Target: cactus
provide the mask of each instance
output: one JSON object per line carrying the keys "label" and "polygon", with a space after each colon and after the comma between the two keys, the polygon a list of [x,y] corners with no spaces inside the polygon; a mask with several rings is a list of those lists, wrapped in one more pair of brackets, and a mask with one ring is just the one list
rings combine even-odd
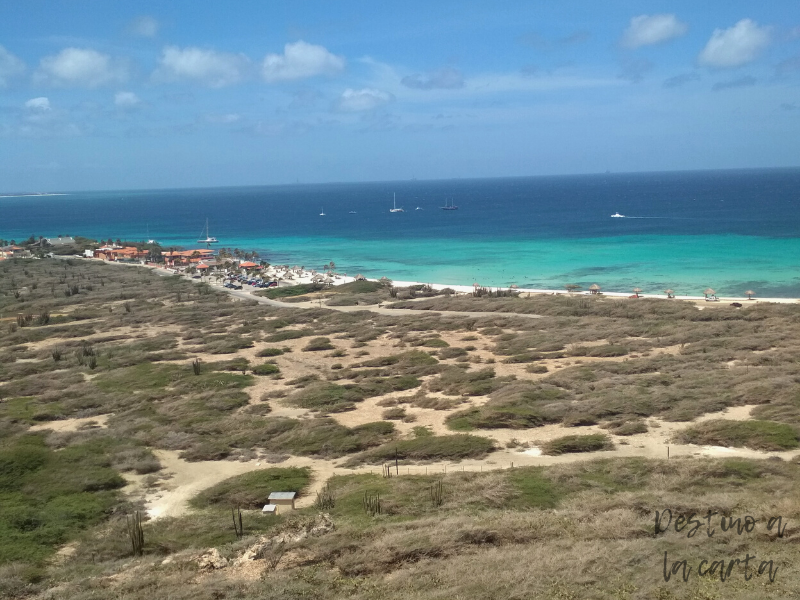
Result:
{"label": "cactus", "polygon": [[192,363],[192,368],[194,375],[200,375],[201,369],[201,363],[199,358],[195,358],[193,362]]}
{"label": "cactus", "polygon": [[328,482],[318,493],[315,504],[317,509],[322,510],[332,510],[335,506],[335,496]]}
{"label": "cactus", "polygon": [[443,484],[441,480],[432,485],[429,489],[430,495],[431,500],[434,507],[440,507],[443,503]]}
{"label": "cactus", "polygon": [[51,352],[52,357],[55,362],[57,362],[61,360],[62,356],[62,352],[60,348],[54,348]]}
{"label": "cactus", "polygon": [[368,515],[373,516],[381,514],[381,502],[379,493],[373,493],[365,491],[363,501],[363,508]]}
{"label": "cactus", "polygon": [[37,318],[37,324],[40,325],[45,325],[49,324],[50,320],[50,313],[47,311],[43,311]]}
{"label": "cactus", "polygon": [[141,523],[141,515],[139,511],[136,511],[133,516],[126,516],[127,529],[132,546],[133,554],[136,556],[143,556],[144,538],[143,529]]}
{"label": "cactus", "polygon": [[384,478],[391,478],[392,476],[391,469],[391,465],[389,464],[383,464],[382,467],[383,473],[382,473]]}
{"label": "cactus", "polygon": [[[235,510],[232,507],[232,516],[235,533],[237,539],[241,539],[244,535],[243,531],[242,516],[241,510],[238,506]],[[238,522],[236,521],[238,516]]]}

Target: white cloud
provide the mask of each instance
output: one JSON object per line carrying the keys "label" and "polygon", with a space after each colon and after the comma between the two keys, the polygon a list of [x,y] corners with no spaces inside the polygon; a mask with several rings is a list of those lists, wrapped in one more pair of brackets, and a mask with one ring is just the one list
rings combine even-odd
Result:
{"label": "white cloud", "polygon": [[333,75],[342,71],[346,63],[344,57],[334,55],[322,46],[309,44],[301,40],[295,43],[287,43],[284,48],[284,54],[269,54],[263,59],[262,73],[265,80],[269,82],[293,80],[320,75]]}
{"label": "white cloud", "polygon": [[114,99],[114,103],[117,107],[126,109],[133,108],[140,104],[141,102],[140,98],[135,93],[131,92],[122,91],[116,93]]}
{"label": "white cloud", "polygon": [[6,87],[8,80],[24,72],[25,70],[25,63],[20,59],[6,50],[1,44],[0,46],[0,87]]}
{"label": "white cloud", "polygon": [[640,15],[632,18],[628,27],[623,34],[621,43],[624,47],[633,48],[661,43],[684,35],[688,30],[688,25],[678,20],[674,14],[659,14],[655,15]]}
{"label": "white cloud", "polygon": [[724,30],[720,29],[715,29],[707,44],[698,57],[698,61],[701,65],[720,68],[737,67],[753,61],[770,42],[770,28],[766,26],[760,26],[751,19],[742,19],[732,27]]}
{"label": "white cloud", "polygon": [[194,47],[181,48],[173,46],[165,47],[159,60],[159,66],[154,74],[155,79],[170,81],[185,80],[196,81],[210,87],[222,87],[240,82],[245,76],[249,63],[247,57],[241,54],[226,53]]}
{"label": "white cloud", "polygon": [[372,110],[388,103],[394,100],[392,94],[376,89],[366,88],[359,90],[355,90],[348,88],[342,94],[338,101],[337,106],[338,110],[351,112],[366,111]]}
{"label": "white cloud", "polygon": [[114,60],[109,56],[90,49],[66,48],[56,55],[43,58],[40,62],[40,66],[35,76],[36,81],[58,85],[70,85],[94,87],[127,80],[128,75],[127,68],[123,63]]}
{"label": "white cloud", "polygon": [[435,89],[455,89],[464,87],[464,79],[462,73],[453,67],[447,67],[425,75],[419,74],[415,74],[404,77],[401,81],[402,84],[410,88],[426,90]]}
{"label": "white cloud", "polygon": [[48,97],[36,97],[38,98],[33,98],[25,102],[25,108],[32,111],[43,112],[50,111],[51,109],[50,103]]}
{"label": "white cloud", "polygon": [[140,16],[131,22],[128,27],[128,32],[132,35],[143,37],[155,37],[158,32],[160,25],[156,19],[150,16]]}

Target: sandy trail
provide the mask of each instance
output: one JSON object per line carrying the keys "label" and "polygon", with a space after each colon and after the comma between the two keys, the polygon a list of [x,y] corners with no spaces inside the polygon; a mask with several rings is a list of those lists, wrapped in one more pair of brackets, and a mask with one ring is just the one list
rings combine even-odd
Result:
{"label": "sandy trail", "polygon": [[[765,452],[741,448],[670,444],[670,439],[676,432],[692,424],[667,422],[649,418],[650,429],[647,433],[624,437],[614,435],[616,450],[556,456],[543,456],[537,445],[557,437],[577,433],[586,434],[606,431],[596,427],[567,428],[560,425],[550,425],[528,430],[505,430],[475,431],[470,433],[494,439],[503,446],[513,439],[530,447],[501,448],[482,459],[469,459],[457,462],[437,461],[424,464],[400,465],[398,475],[413,475],[468,471],[474,472],[525,466],[541,466],[579,462],[601,458],[643,457],[667,459],[667,446],[671,457],[690,456],[764,458],[775,455],[787,461],[799,455],[800,450],[780,452]],[[189,510],[188,501],[195,495],[227,478],[253,471],[278,466],[308,467],[312,469],[313,479],[307,491],[298,500],[296,506],[300,508],[312,505],[318,492],[329,478],[336,474],[369,473],[380,473],[381,466],[370,465],[347,470],[340,465],[347,459],[327,460],[305,457],[293,457],[274,465],[259,459],[244,462],[222,461],[208,461],[190,462],[180,459],[176,451],[154,451],[170,477],[161,489],[147,492],[145,499],[150,518],[177,517]],[[367,406],[363,417],[361,410],[336,415],[337,420],[352,426],[368,419],[375,420],[374,411],[383,410],[382,406]],[[742,420],[747,419],[753,406],[741,406],[702,416],[698,421],[719,418]],[[453,433],[439,429],[447,412],[419,409],[419,413],[438,413],[442,416],[434,420],[436,433]],[[421,418],[417,423],[408,424],[408,428],[425,423]]]}

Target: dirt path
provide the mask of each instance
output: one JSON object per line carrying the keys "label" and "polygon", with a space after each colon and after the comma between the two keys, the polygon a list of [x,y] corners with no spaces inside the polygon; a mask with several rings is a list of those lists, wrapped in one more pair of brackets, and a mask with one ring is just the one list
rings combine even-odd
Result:
{"label": "dirt path", "polygon": [[[513,439],[529,447],[502,448],[481,459],[470,459],[458,462],[442,461],[413,465],[401,465],[398,470],[398,476],[468,471],[474,472],[525,466],[541,466],[579,462],[603,457],[612,458],[632,457],[667,458],[667,446],[670,457],[689,456],[764,458],[775,456],[788,460],[800,455],[800,450],[781,452],[764,452],[740,448],[671,444],[670,439],[678,431],[692,424],[667,422],[656,419],[649,419],[650,429],[647,433],[625,437],[613,436],[616,443],[616,450],[556,456],[543,456],[538,445],[548,440],[572,433],[596,433],[605,431],[597,427],[566,428],[561,425],[552,425],[526,430],[496,430],[471,432],[496,440],[502,447]],[[300,508],[312,505],[318,492],[329,478],[337,474],[368,473],[380,473],[380,466],[370,465],[347,470],[340,465],[347,459],[328,460],[305,457],[291,457],[281,463],[273,465],[260,459],[243,462],[225,461],[209,461],[189,462],[179,458],[176,451],[155,450],[155,454],[161,462],[168,478],[160,489],[147,492],[144,498],[150,518],[177,517],[189,510],[188,501],[198,493],[230,477],[273,466],[288,467],[308,467],[312,469],[313,479],[307,491],[298,500],[296,506]],[[720,418],[743,420],[748,419],[752,406],[741,406],[702,416],[698,421]],[[342,414],[341,420],[354,424],[363,420],[358,410]],[[367,413],[375,412],[378,407],[368,407]],[[360,417],[349,420],[345,416]],[[368,416],[374,420],[374,413]],[[424,411],[434,413],[443,411]]]}

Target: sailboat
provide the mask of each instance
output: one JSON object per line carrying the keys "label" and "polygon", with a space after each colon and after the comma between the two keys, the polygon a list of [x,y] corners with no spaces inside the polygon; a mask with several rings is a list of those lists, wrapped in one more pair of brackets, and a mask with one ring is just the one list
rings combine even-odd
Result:
{"label": "sailboat", "polygon": [[[205,235],[205,239],[199,239],[198,242],[203,243],[209,245],[213,243],[218,243],[218,240],[214,237],[210,237],[209,232],[209,228],[208,219],[206,220]],[[202,236],[202,230],[201,233]]]}
{"label": "sailboat", "polygon": [[393,213],[404,212],[404,208],[397,208],[396,205],[396,193],[394,193],[393,198],[393,207],[394,208],[390,209],[390,213]]}
{"label": "sailboat", "polygon": [[325,216],[324,209],[323,207],[321,210],[320,216]]}
{"label": "sailboat", "polygon": [[454,205],[452,200],[451,198],[449,206],[447,203],[447,198],[446,201],[445,206],[441,207],[439,207],[443,210],[458,210],[458,206]]}

